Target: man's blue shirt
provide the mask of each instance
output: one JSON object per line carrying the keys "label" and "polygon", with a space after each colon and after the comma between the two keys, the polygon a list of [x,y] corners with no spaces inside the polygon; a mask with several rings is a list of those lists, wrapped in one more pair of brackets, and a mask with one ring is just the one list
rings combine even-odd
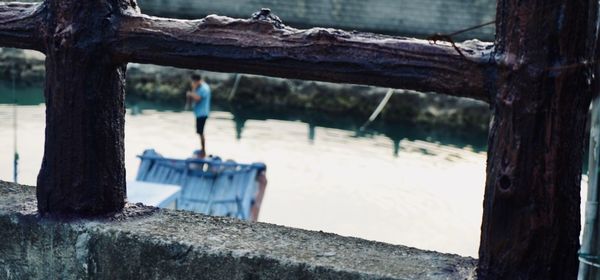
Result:
{"label": "man's blue shirt", "polygon": [[197,87],[196,94],[201,97],[201,100],[195,104],[194,109],[194,113],[196,117],[208,117],[208,116],[210,112],[210,105],[211,93],[210,88],[207,83],[203,82],[202,83],[198,88]]}

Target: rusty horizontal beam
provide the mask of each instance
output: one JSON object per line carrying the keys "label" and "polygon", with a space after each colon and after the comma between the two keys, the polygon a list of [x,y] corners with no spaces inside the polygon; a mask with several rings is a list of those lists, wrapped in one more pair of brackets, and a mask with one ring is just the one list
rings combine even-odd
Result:
{"label": "rusty horizontal beam", "polygon": [[0,2],[0,47],[8,47],[37,50],[42,52],[45,50],[41,24],[42,25],[44,21],[45,9],[45,4],[39,3],[24,3],[12,2],[4,3]]}
{"label": "rusty horizontal beam", "polygon": [[112,49],[116,58],[122,62],[135,62],[213,71],[246,73],[289,78],[369,85],[440,93],[489,101],[486,73],[493,67],[490,59],[494,44],[474,41],[457,44],[460,53],[450,43],[442,42],[433,43],[429,41],[407,38],[321,28],[301,30],[283,25],[277,18],[237,19],[221,16],[211,15],[199,20],[181,20],[153,17],[140,14],[122,16]]}

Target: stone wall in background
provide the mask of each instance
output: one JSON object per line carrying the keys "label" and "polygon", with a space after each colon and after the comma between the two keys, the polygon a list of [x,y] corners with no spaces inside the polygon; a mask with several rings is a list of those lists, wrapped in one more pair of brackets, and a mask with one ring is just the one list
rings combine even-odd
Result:
{"label": "stone wall in background", "polygon": [[43,84],[45,73],[44,54],[34,51],[24,51],[19,49],[7,48],[0,48],[0,81],[12,81],[14,78],[18,84]]}
{"label": "stone wall in background", "polygon": [[[249,18],[252,13],[264,7],[272,9],[287,25],[304,28],[315,27],[327,27],[365,31],[394,35],[419,37],[424,38],[436,33],[449,33],[495,20],[496,1],[492,0],[313,0],[222,0],[218,1],[204,0],[137,0],[143,13],[158,16],[194,19],[203,17],[210,14],[216,14],[240,18]],[[457,41],[474,38],[487,41],[493,41],[495,32],[494,24],[456,36]],[[41,0],[19,0],[19,2],[41,2]],[[0,2],[9,2],[13,0],[0,0]]]}
{"label": "stone wall in background", "polygon": [[[424,37],[437,33],[449,33],[469,27],[494,20],[495,16],[496,1],[492,0],[344,0],[222,0],[218,1],[196,0],[138,0],[143,12],[148,14],[168,17],[191,18],[201,18],[209,14],[216,14],[234,17],[247,18],[254,12],[263,7],[268,7],[288,25],[299,27],[331,27],[352,30],[370,31],[387,34]],[[493,40],[495,26],[491,25],[459,36],[458,39],[477,38],[481,40]]]}
{"label": "stone wall in background", "polygon": [[[201,72],[212,88],[213,98],[216,102],[225,103],[240,107],[248,106],[276,110],[295,109],[316,111],[333,115],[352,116],[366,120],[384,97],[388,89],[376,87],[274,78],[251,75],[242,75],[233,97],[229,100],[234,85],[235,75],[211,72]],[[437,125],[449,127],[459,127],[487,131],[490,115],[488,105],[479,101],[436,94],[429,94],[403,90],[396,90],[379,117],[386,122],[409,122],[426,125]],[[141,99],[183,104],[189,85],[189,78],[192,72],[188,70],[148,65],[130,64],[128,68],[126,91],[131,96],[141,97]]]}
{"label": "stone wall in background", "polygon": [[[235,79],[235,74],[208,72],[198,72],[203,74],[211,86],[215,103],[233,106],[240,109],[251,107],[256,109],[279,110],[293,109],[314,111],[332,115],[352,116],[359,119],[367,120],[389,89],[376,87],[274,78],[251,75],[242,75],[233,99],[229,99]],[[450,128],[459,127],[487,131],[490,115],[488,105],[479,101],[436,94],[429,94],[403,90],[396,90],[394,94],[378,118],[387,122],[406,122],[427,125],[444,126]],[[126,91],[129,100],[141,100],[176,105],[183,108],[185,101],[185,93],[188,89],[191,70],[150,65],[128,64]],[[43,55],[37,52],[8,49],[0,49],[0,80],[10,81],[14,72],[18,84],[31,85],[42,85],[44,77],[44,66]]]}

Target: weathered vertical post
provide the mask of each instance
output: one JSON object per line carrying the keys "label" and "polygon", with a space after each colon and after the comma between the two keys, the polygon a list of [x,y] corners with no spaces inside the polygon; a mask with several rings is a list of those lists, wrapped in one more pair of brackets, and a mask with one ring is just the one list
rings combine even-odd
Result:
{"label": "weathered vertical post", "polygon": [[496,51],[497,72],[496,92],[492,99],[493,118],[490,129],[486,184],[478,274],[480,279],[575,279],[577,274],[580,224],[580,186],[585,124],[592,93],[590,84],[594,81],[594,68],[591,63],[595,58],[597,1],[581,1],[559,0],[552,1],[532,0],[522,1],[498,0]]}
{"label": "weathered vertical post", "polygon": [[121,10],[119,5],[120,1],[112,0],[93,1],[67,0],[46,1],[48,12],[47,21],[44,25],[46,50],[46,82],[44,91],[46,102],[46,135],[43,162],[38,178],[37,194],[39,212],[63,213],[89,215],[118,211],[124,206],[125,190],[124,145],[124,89],[125,65],[113,62],[109,47],[113,40],[115,30],[114,25]]}

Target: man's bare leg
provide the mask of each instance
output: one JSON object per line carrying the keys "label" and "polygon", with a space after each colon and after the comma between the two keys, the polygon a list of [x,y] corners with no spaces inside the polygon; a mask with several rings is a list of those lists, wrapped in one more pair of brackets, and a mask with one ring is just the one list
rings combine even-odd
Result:
{"label": "man's bare leg", "polygon": [[202,150],[200,155],[202,159],[203,158],[206,157],[205,139],[205,138],[203,134],[198,135],[200,136],[201,148]]}

